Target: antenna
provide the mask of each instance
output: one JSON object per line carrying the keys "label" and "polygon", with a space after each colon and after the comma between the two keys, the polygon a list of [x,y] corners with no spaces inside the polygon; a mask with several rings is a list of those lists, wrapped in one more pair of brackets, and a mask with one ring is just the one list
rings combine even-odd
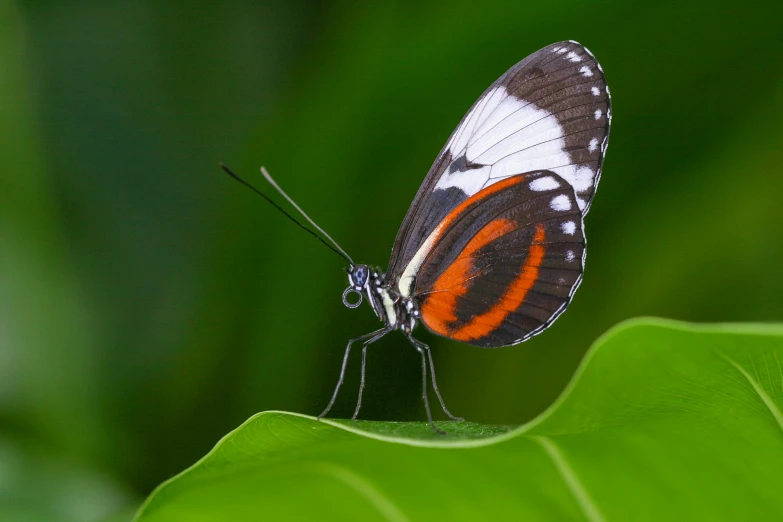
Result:
{"label": "antenna", "polygon": [[293,222],[319,240],[331,250],[345,259],[353,267],[354,263],[348,254],[320,227],[283,191],[271,177],[264,167],[261,167],[261,171],[264,176],[276,190],[300,212],[303,217],[327,238],[331,241],[332,244],[328,243],[320,236],[293,217],[265,194],[230,170],[225,164],[219,163],[220,167],[229,175],[233,178],[249,188],[262,197]]}
{"label": "antenna", "polygon": [[353,266],[354,264],[350,257],[329,234],[318,225],[297,205],[293,199],[289,197],[275,181],[263,166],[260,169],[262,174],[271,185],[293,206],[298,210],[303,217],[329,240],[351,264]]}

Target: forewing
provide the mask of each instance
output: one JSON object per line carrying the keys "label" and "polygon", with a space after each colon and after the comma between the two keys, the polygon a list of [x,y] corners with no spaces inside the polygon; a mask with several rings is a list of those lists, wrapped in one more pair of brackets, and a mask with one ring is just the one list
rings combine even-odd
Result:
{"label": "forewing", "polygon": [[[573,188],[578,208],[583,215],[587,212],[598,182],[607,145],[611,118],[610,96],[601,67],[590,52],[578,43],[569,41],[551,45],[534,53],[515,65],[485,91],[462,120],[437,158],[416,196],[397,236],[388,273],[398,277],[416,266],[410,265],[436,226],[458,205],[481,190],[513,175],[539,170],[554,171]],[[411,291],[400,286],[402,294]]]}
{"label": "forewing", "polygon": [[566,307],[580,282],[583,269],[585,243],[582,226],[582,215],[572,189],[563,178],[551,172],[545,171],[513,176],[484,189],[467,200],[447,216],[428,255],[422,263],[415,281],[413,296],[418,303],[422,322],[436,334],[478,346],[495,347],[519,343],[541,331],[554,321]]}

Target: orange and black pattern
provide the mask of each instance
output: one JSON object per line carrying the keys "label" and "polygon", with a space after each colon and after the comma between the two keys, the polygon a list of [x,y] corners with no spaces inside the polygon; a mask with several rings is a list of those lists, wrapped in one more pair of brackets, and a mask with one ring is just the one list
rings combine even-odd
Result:
{"label": "orange and black pattern", "polygon": [[551,171],[539,171],[510,177],[489,186],[458,205],[441,223],[436,242],[419,271],[414,292],[424,324],[436,334],[482,347],[497,347],[519,343],[544,329],[564,310],[581,280],[585,243],[580,212],[570,185]]}

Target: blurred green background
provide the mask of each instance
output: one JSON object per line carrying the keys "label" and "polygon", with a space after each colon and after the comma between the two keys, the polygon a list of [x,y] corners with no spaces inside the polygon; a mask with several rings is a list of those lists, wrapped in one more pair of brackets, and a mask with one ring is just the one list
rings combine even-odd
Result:
{"label": "blurred green background", "polygon": [[[224,434],[257,411],[275,409],[318,414],[332,392],[346,340],[378,327],[368,307],[348,311],[339,301],[347,281],[339,259],[217,168],[220,160],[259,184],[258,166],[264,164],[293,197],[358,261],[385,266],[396,231],[424,175],[459,119],[483,90],[515,62],[555,40],[574,39],[588,46],[601,62],[613,94],[613,130],[602,182],[585,225],[590,246],[585,279],[568,312],[546,333],[512,349],[483,350],[436,338],[420,329],[419,336],[433,346],[441,388],[452,411],[480,423],[519,424],[540,412],[559,394],[592,340],[620,319],[646,314],[698,321],[783,321],[783,175],[783,4],[702,1],[640,3],[628,1],[573,2],[425,1],[372,4],[299,1],[258,2],[0,1],[0,422],[0,517],[4,520],[123,520],[155,485],[197,460]],[[363,419],[421,420],[418,356],[399,335],[390,335],[370,350]],[[333,414],[350,415],[359,378],[357,357]]]}

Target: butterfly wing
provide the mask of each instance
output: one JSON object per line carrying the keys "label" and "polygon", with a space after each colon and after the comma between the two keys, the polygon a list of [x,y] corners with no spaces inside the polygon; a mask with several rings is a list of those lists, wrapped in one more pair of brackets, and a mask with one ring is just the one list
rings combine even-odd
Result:
{"label": "butterfly wing", "polygon": [[565,179],[550,171],[540,171],[509,177],[478,192],[456,207],[435,230],[434,244],[421,266],[415,282],[413,297],[418,303],[422,321],[434,333],[478,346],[495,347],[519,343],[541,331],[554,321],[566,307],[580,282],[583,269],[585,243],[582,226],[582,215],[572,188]]}
{"label": "butterfly wing", "polygon": [[590,52],[577,42],[561,42],[537,51],[514,66],[489,87],[464,117],[438,156],[414,199],[396,239],[389,266],[389,275],[397,280],[400,293],[405,296],[411,295],[415,277],[432,244],[427,242],[433,231],[446,216],[467,199],[485,188],[517,174],[539,170],[551,170],[572,187],[578,209],[583,214],[587,212],[598,182],[608,139],[611,116],[610,99],[602,69]]}

